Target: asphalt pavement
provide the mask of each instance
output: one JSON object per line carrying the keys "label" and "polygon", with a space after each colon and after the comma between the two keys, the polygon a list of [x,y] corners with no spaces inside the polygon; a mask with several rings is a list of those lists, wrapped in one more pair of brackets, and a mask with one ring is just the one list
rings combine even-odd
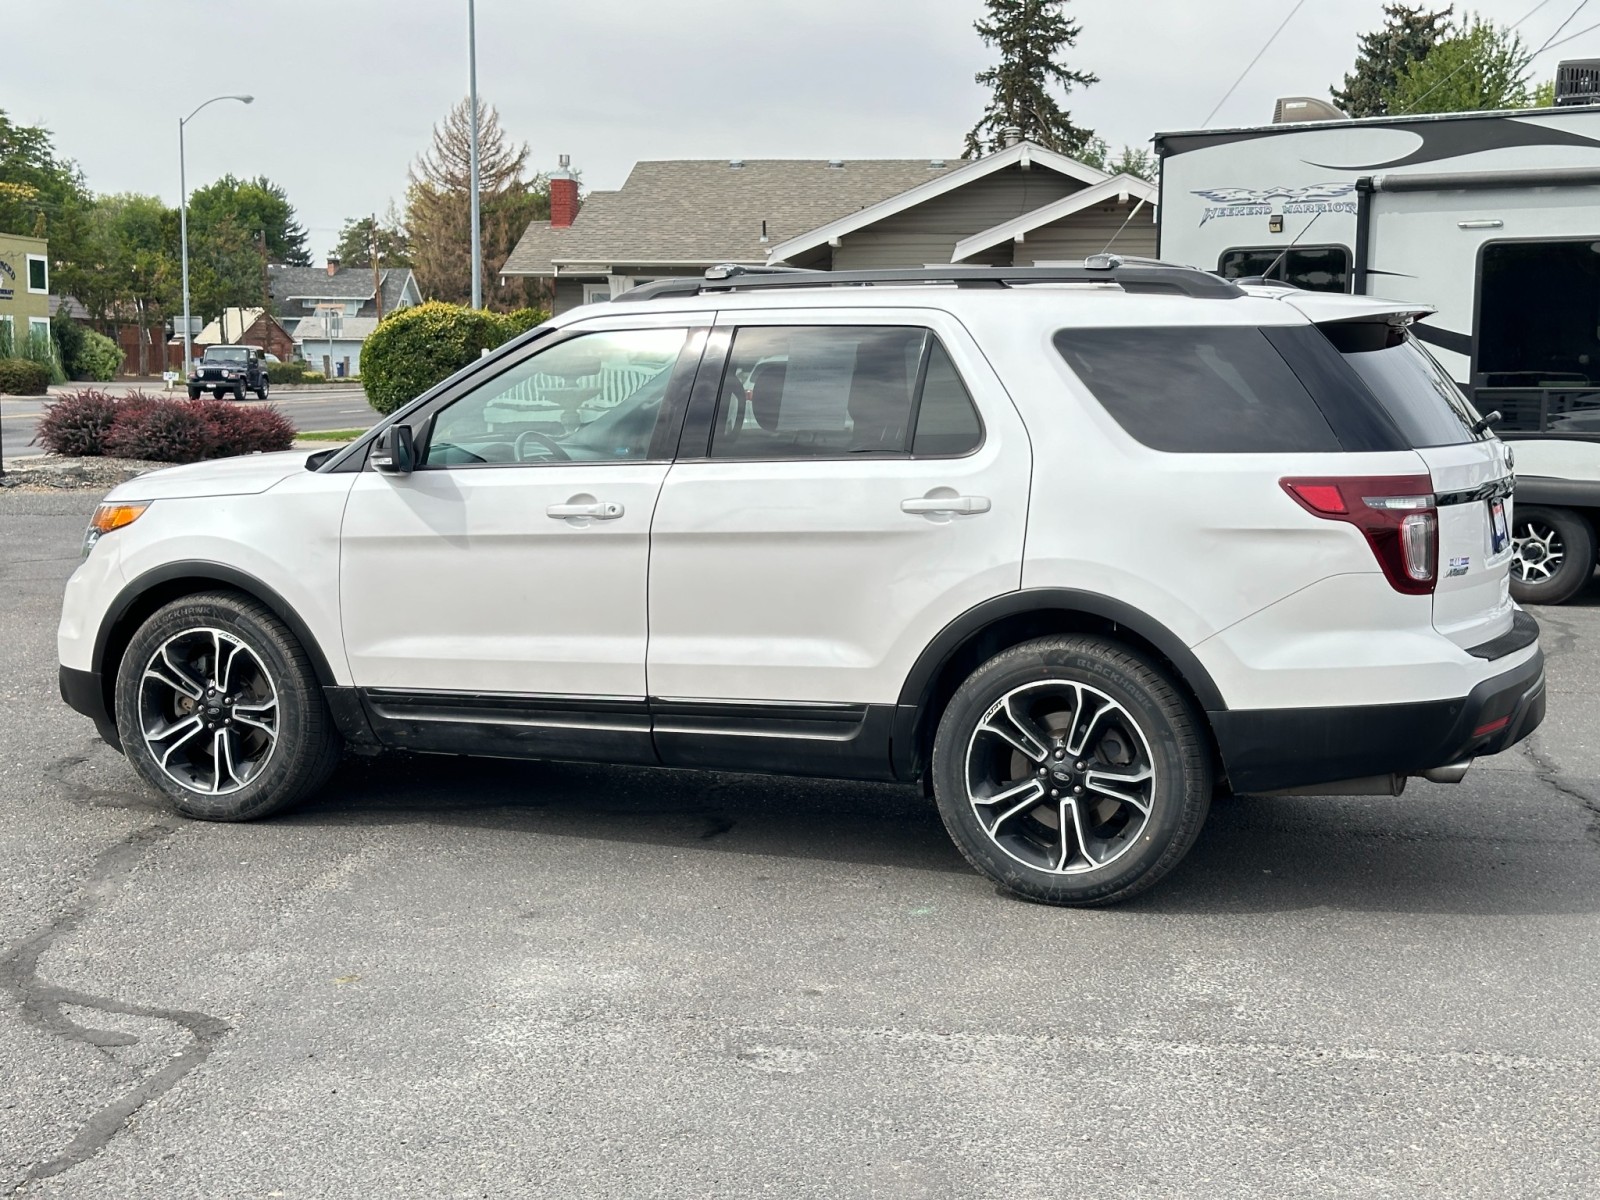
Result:
{"label": "asphalt pavement", "polygon": [[56,694],[53,625],[93,496],[0,494],[0,981],[0,1193],[68,1197],[1029,1197],[1594,1196],[1600,1189],[1600,683],[1600,594],[1539,615],[1550,660],[1550,718],[1528,747],[1479,764],[1461,786],[1413,785],[1402,798],[1237,799],[1219,802],[1192,855],[1154,893],[1113,911],[1052,910],[1007,899],[963,865],[929,804],[909,789],[647,770],[417,758],[347,763],[320,800],[284,817],[238,827],[185,822],[163,809]]}
{"label": "asphalt pavement", "polygon": [[[378,414],[371,408],[361,387],[357,384],[347,387],[332,385],[291,389],[280,388],[272,390],[266,403],[276,406],[301,432],[366,428],[377,420]],[[0,396],[0,443],[6,462],[13,458],[43,453],[42,447],[31,444],[39,417],[46,406],[63,392],[88,385],[77,384],[52,389],[49,397],[24,397]],[[119,393],[133,390],[137,386],[161,394],[182,397],[183,391],[164,392],[159,383],[142,385],[114,384],[106,389]],[[257,405],[261,403],[249,394],[244,405]]]}

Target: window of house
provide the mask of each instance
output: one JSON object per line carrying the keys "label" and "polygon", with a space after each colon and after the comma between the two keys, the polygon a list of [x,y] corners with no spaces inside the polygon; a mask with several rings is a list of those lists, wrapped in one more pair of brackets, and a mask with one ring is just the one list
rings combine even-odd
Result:
{"label": "window of house", "polygon": [[590,283],[583,285],[583,304],[609,302],[612,298],[610,283]]}
{"label": "window of house", "polygon": [[49,318],[29,317],[29,335],[34,343],[50,349],[51,343],[51,332]]}
{"label": "window of house", "polygon": [[1219,272],[1225,279],[1265,278],[1282,281],[1304,290],[1343,293],[1350,291],[1351,253],[1345,246],[1316,246],[1312,247],[1292,247],[1286,251],[1280,247],[1244,248],[1225,251],[1219,261]]}
{"label": "window of house", "polygon": [[434,417],[422,463],[428,467],[634,461],[646,459],[672,376],[688,334],[685,328],[598,332],[574,337],[528,357],[451,402]]}
{"label": "window of house", "polygon": [[15,333],[14,318],[9,314],[0,314],[0,357],[10,357],[15,351]]}
{"label": "window of house", "polygon": [[981,442],[981,426],[969,394],[947,353],[927,329],[879,326],[758,326],[738,330],[724,378],[723,397],[713,433],[711,458],[774,459],[879,454],[955,455],[969,452]]}
{"label": "window of house", "polygon": [[35,294],[47,294],[49,290],[48,267],[48,261],[45,256],[29,254],[26,258],[28,292]]}

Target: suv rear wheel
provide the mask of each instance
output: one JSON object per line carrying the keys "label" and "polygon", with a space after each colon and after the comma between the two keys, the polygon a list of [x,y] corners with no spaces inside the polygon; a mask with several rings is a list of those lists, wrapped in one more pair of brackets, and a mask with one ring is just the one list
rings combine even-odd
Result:
{"label": "suv rear wheel", "polygon": [[961,685],[942,716],[935,739],[932,768],[935,794],[945,826],[968,861],[1003,888],[1025,899],[1059,905],[1098,905],[1122,901],[1151,886],[1176,865],[1192,846],[1207,815],[1213,784],[1207,744],[1189,701],[1148,662],[1117,643],[1093,637],[1055,637],[1026,642],[994,656]]}
{"label": "suv rear wheel", "polygon": [[341,745],[307,654],[290,631],[266,607],[235,593],[209,593],[182,598],[156,611],[136,632],[122,658],[116,684],[116,714],[120,739],[136,771],[188,817],[235,822],[263,816],[300,801],[322,785],[337,762]]}

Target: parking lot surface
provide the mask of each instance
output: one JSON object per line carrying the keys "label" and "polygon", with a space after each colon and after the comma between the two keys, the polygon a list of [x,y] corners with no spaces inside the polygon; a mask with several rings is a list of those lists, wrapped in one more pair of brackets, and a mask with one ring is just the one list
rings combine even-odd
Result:
{"label": "parking lot surface", "polygon": [[239,827],[184,822],[163,809],[56,694],[54,624],[93,496],[0,494],[0,1070],[0,1193],[69,1197],[578,1196],[1595,1196],[1600,1183],[1600,595],[1539,613],[1550,663],[1550,717],[1528,745],[1478,765],[1461,786],[1414,784],[1402,798],[1223,799],[1187,861],[1153,893],[1114,911],[1047,910],[1002,897],[958,858],[931,805],[909,789],[641,770],[417,758],[347,763],[320,800],[281,818]]}

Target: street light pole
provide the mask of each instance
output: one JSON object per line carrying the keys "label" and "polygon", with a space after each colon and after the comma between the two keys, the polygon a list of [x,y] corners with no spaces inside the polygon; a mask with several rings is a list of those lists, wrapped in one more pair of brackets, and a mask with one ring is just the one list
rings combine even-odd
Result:
{"label": "street light pole", "polygon": [[470,161],[471,277],[471,304],[474,309],[482,308],[482,284],[479,157],[479,125],[476,74],[475,25],[475,0],[468,0],[469,34],[469,101],[471,110]]}
{"label": "street light pole", "polygon": [[187,122],[210,104],[224,99],[235,100],[248,105],[253,102],[253,95],[224,95],[214,97],[197,106],[190,114],[179,121],[180,160],[180,238],[184,336],[184,360],[182,366],[184,380],[187,382],[192,363],[192,325],[190,311],[189,270],[187,232],[187,199],[184,133]]}

